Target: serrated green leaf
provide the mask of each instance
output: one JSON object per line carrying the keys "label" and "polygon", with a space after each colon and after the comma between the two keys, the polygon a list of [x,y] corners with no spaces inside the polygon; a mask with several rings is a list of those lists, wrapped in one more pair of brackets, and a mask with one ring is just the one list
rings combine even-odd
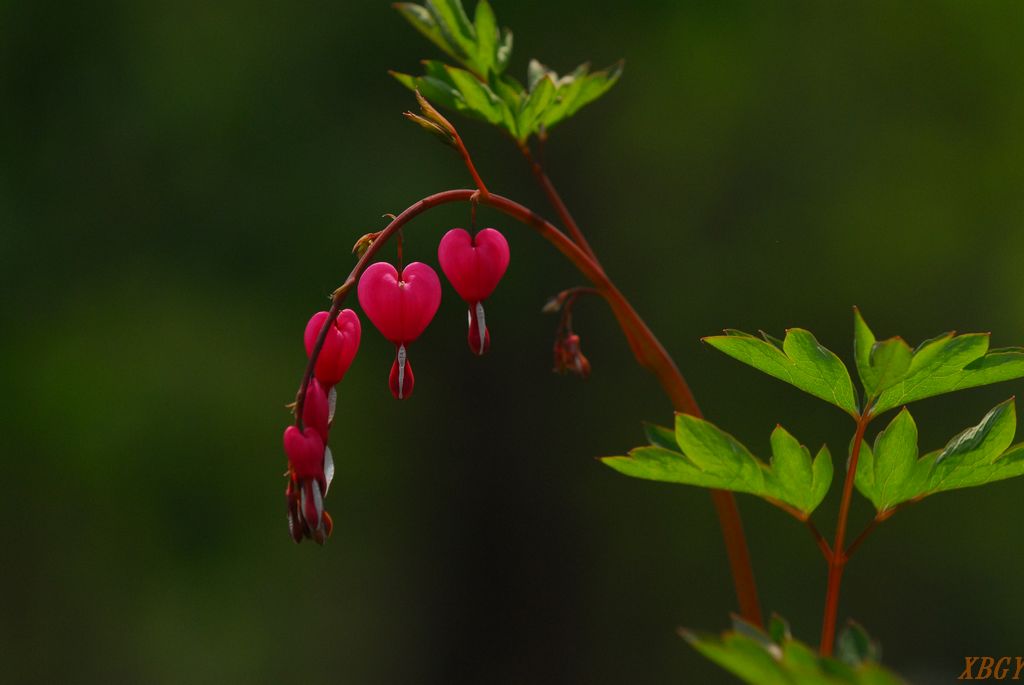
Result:
{"label": "serrated green leaf", "polygon": [[458,48],[450,44],[438,25],[432,13],[426,8],[410,2],[400,2],[393,5],[398,12],[420,33],[451,57],[460,61],[465,57]]}
{"label": "serrated green leaf", "polygon": [[497,54],[499,39],[499,31],[494,13],[488,0],[479,0],[475,10],[474,21],[477,44],[477,57],[476,61],[481,75],[488,75],[492,72],[497,70]]}
{"label": "serrated green leaf", "polygon": [[1024,348],[989,349],[989,334],[979,333],[959,335],[948,333],[921,344],[914,352],[909,367],[904,375],[889,388],[880,393],[872,408],[873,413],[878,414],[901,405],[932,396],[1024,377]]}
{"label": "serrated green leaf", "polygon": [[515,79],[507,74],[497,75],[492,73],[489,80],[489,84],[493,92],[501,98],[508,107],[511,112],[518,112],[526,95],[525,88]]}
{"label": "serrated green leaf", "polygon": [[942,491],[976,486],[1011,477],[1024,473],[1024,461],[1018,460],[1019,446],[1014,453],[1007,453],[1015,435],[1016,429],[1015,402],[1011,399],[993,408],[977,425],[962,432],[950,440],[942,450],[934,454],[933,464],[928,481],[929,494]]}
{"label": "serrated green leaf", "polygon": [[554,101],[544,112],[541,123],[546,131],[567,117],[569,109],[585,85],[585,79],[589,70],[589,63],[584,63],[571,73],[558,79],[556,83],[557,89]]}
{"label": "serrated green leaf", "polygon": [[463,98],[469,109],[480,116],[485,120],[493,124],[506,125],[510,114],[501,99],[485,84],[468,71],[445,65],[445,69],[450,79]]}
{"label": "serrated green leaf", "polygon": [[658,447],[677,452],[679,451],[679,447],[676,441],[674,429],[669,428],[645,422],[644,427],[645,435],[652,446]]}
{"label": "serrated green leaf", "polygon": [[458,50],[461,60],[471,60],[476,54],[476,38],[475,29],[470,21],[460,0],[427,0],[426,7],[433,17],[439,29],[444,37],[452,47]]}
{"label": "serrated green leaf", "polygon": [[516,121],[519,142],[524,142],[533,134],[537,132],[538,125],[544,112],[554,99],[556,88],[554,82],[549,76],[544,76],[536,83],[524,101],[522,105]]}
{"label": "serrated green leaf", "polygon": [[584,79],[585,83],[568,108],[566,116],[572,116],[583,107],[598,99],[610,90],[618,82],[624,67],[624,62],[620,61],[608,69],[591,73]]}
{"label": "serrated green leaf", "polygon": [[856,488],[873,503],[881,519],[903,502],[915,501],[942,491],[977,486],[1017,476],[1024,475],[1024,445],[1010,446],[1016,430],[1015,402],[1011,399],[993,408],[978,424],[958,434],[941,450],[936,450],[918,459],[917,430],[913,420],[905,407],[877,438],[873,450],[865,442],[862,446],[855,481]]}
{"label": "serrated green leaf", "polygon": [[799,328],[792,328],[787,331],[782,349],[767,341],[748,334],[735,331],[727,331],[726,335],[703,338],[707,343],[732,357],[839,407],[855,417],[859,414],[852,381],[846,368],[837,356],[819,343],[810,332]]}
{"label": "serrated green leaf", "polygon": [[904,681],[871,659],[869,654],[855,665],[849,665],[836,659],[819,656],[814,649],[788,636],[780,642],[760,638],[747,632],[730,631],[717,636],[682,631],[683,637],[701,654],[744,681],[753,685],[901,685]]}
{"label": "serrated green leaf", "polygon": [[634,449],[626,457],[610,457],[603,459],[604,463],[623,474],[655,481],[678,483],[752,494],[763,498],[801,520],[806,520],[823,499],[832,480],[833,470],[830,452],[824,446],[812,461],[809,451],[780,426],[776,428],[771,437],[772,457],[768,465],[755,457],[736,439],[705,420],[688,415],[678,414],[674,439],[667,429],[648,425],[646,431],[651,445]]}
{"label": "serrated green leaf", "polygon": [[909,369],[913,353],[910,347],[899,336],[878,342],[864,320],[859,310],[855,308],[855,353],[857,369],[865,391],[866,403],[871,401],[880,393],[901,380]]}

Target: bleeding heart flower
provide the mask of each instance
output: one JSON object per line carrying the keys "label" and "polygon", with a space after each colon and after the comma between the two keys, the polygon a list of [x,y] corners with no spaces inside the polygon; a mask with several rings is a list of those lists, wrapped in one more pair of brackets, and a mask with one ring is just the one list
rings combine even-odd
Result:
{"label": "bleeding heart flower", "polygon": [[307,389],[303,406],[303,424],[307,427],[311,427],[315,429],[322,440],[326,444],[328,437],[329,424],[332,418],[332,413],[328,396],[317,378],[312,378]]}
{"label": "bleeding heart flower", "polygon": [[333,476],[334,470],[333,458],[316,427],[308,425],[301,431],[295,426],[290,426],[285,430],[283,439],[284,447],[289,463],[289,482],[286,490],[289,530],[293,539],[298,543],[306,536],[322,544],[333,528],[332,520],[323,507],[323,500]]}
{"label": "bleeding heart flower", "polygon": [[361,277],[358,286],[358,299],[366,315],[385,337],[397,346],[396,357],[389,376],[389,386],[394,396],[399,399],[405,399],[411,396],[414,384],[414,377],[411,364],[408,360],[406,346],[421,335],[437,311],[441,297],[441,287],[436,272],[426,264],[415,262],[406,266],[400,275],[392,264],[379,262],[368,267]]}
{"label": "bleeding heart flower", "polygon": [[[328,392],[332,389],[334,385],[341,381],[357,353],[361,336],[361,327],[359,319],[352,309],[343,309],[329,328],[314,369],[314,375]],[[325,310],[314,315],[307,324],[304,335],[304,342],[307,355],[311,355],[317,339],[329,315]]]}
{"label": "bleeding heart flower", "polygon": [[485,228],[473,236],[461,228],[455,228],[445,234],[439,244],[438,255],[440,265],[451,284],[468,305],[469,330],[468,337],[469,348],[476,354],[481,355],[489,349],[490,338],[486,323],[483,302],[491,295],[507,269],[510,259],[509,247],[503,235],[495,229]]}

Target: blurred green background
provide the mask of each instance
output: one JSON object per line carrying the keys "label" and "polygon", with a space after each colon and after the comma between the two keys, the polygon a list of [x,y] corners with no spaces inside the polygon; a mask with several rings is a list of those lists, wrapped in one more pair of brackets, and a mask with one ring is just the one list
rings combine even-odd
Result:
{"label": "blurred green background", "polygon": [[[465,310],[449,287],[435,323],[410,351],[417,373],[416,398],[399,405],[385,387],[393,349],[366,323],[360,356],[343,384],[332,442],[339,472],[327,503],[337,527],[327,547],[292,544],[285,529],[281,433],[303,364],[302,327],[352,266],[352,241],[423,195],[469,183],[456,157],[400,117],[413,98],[385,74],[439,55],[383,2],[0,2],[0,334],[4,473],[0,669],[10,683],[728,683],[675,635],[676,626],[723,629],[735,602],[709,496],[695,489],[630,480],[593,461],[641,442],[640,420],[671,420],[654,379],[635,367],[609,313],[599,302],[583,302],[576,319],[595,372],[588,382],[550,374],[553,320],[538,311],[548,296],[581,279],[532,233],[485,209],[481,219],[502,228],[512,243],[512,267],[488,309],[493,352],[478,360],[465,349]],[[679,361],[709,417],[764,455],[776,421],[807,443],[842,452],[853,426],[840,412],[704,347],[697,339],[727,326],[772,331],[802,325],[850,360],[851,305],[858,304],[879,336],[901,334],[914,343],[946,329],[993,330],[995,346],[1024,343],[1024,5],[1014,2],[755,3],[743,2],[526,3],[496,0],[498,19],[515,30],[514,74],[534,55],[561,72],[589,58],[599,67],[625,57],[626,73],[614,91],[555,132],[546,152],[549,170],[612,275]],[[952,682],[967,655],[1022,653],[1023,482],[940,495],[886,522],[849,567],[840,616],[858,618],[884,643],[886,663],[920,684]],[[817,642],[826,568],[806,531],[767,504],[740,498],[766,610],[782,612],[806,641]],[[552,215],[509,142],[481,124],[456,119],[491,188]],[[1017,382],[923,402],[915,406],[924,449],[933,449],[1024,385]],[[442,230],[469,222],[467,207],[435,210],[407,230],[407,257],[433,262]],[[838,487],[815,518],[831,535]],[[855,531],[871,512],[860,499],[852,512]]]}

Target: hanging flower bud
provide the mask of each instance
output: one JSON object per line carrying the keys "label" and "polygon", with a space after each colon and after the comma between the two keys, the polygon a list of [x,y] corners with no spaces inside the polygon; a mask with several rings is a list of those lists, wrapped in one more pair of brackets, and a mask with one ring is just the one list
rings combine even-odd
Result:
{"label": "hanging flower bud", "polygon": [[580,337],[573,332],[557,338],[554,347],[554,371],[560,373],[572,372],[584,379],[590,376],[591,368],[589,360],[584,356],[580,348]]}
{"label": "hanging flower bud", "polygon": [[434,316],[440,303],[441,293],[440,282],[434,270],[426,264],[415,262],[406,266],[400,275],[391,263],[377,262],[366,269],[358,284],[358,299],[365,313],[386,339],[396,345],[396,357],[389,376],[389,386],[393,395],[399,399],[407,399],[413,393],[414,379],[411,363],[407,359],[407,345],[420,336]]}
{"label": "hanging flower bud", "polygon": [[[352,309],[344,309],[339,314],[329,328],[314,369],[314,376],[321,384],[328,391],[343,378],[355,357],[359,346],[361,335],[361,325],[357,315]],[[307,356],[311,355],[319,335],[329,315],[325,310],[314,315],[307,324],[304,335],[304,342]]]}
{"label": "hanging flower bud", "polygon": [[509,247],[503,235],[493,228],[485,228],[473,236],[461,228],[455,228],[445,234],[439,244],[438,257],[441,268],[452,285],[468,306],[469,331],[467,341],[474,354],[482,355],[489,349],[490,338],[486,323],[483,301],[491,295],[507,269],[510,259]]}

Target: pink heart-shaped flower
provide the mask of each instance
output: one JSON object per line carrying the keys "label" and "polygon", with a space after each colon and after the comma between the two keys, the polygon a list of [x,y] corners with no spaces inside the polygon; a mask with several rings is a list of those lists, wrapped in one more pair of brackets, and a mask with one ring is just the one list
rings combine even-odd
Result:
{"label": "pink heart-shaped flower", "polygon": [[327,394],[318,380],[314,377],[308,385],[303,405],[303,424],[307,427],[313,427],[326,445],[328,438],[328,432],[330,420],[330,408]]}
{"label": "pink heart-shaped flower", "polygon": [[285,430],[283,438],[285,451],[295,478],[299,480],[308,479],[315,479],[319,481],[324,479],[324,461],[325,445],[316,429],[311,426],[306,426],[301,432],[296,426],[292,425]]}
{"label": "pink heart-shaped flower", "polygon": [[[357,353],[361,337],[361,325],[357,314],[350,308],[341,311],[329,328],[315,366],[314,375],[327,390],[342,380]],[[317,339],[329,315],[325,310],[314,315],[307,324],[304,334],[304,342],[307,355],[311,355]]]}
{"label": "pink heart-shaped flower", "polygon": [[441,287],[436,272],[428,265],[417,262],[407,264],[400,276],[392,264],[379,262],[367,268],[360,279],[358,286],[358,299],[366,315],[388,340],[397,345],[410,343],[421,335],[437,311],[441,297]]}
{"label": "pink heart-shaped flower", "polygon": [[438,249],[438,257],[442,270],[457,292],[467,303],[472,304],[485,300],[491,295],[508,267],[510,259],[508,243],[502,234],[493,228],[485,228],[472,237],[465,229],[456,228],[447,232],[441,240]]}

